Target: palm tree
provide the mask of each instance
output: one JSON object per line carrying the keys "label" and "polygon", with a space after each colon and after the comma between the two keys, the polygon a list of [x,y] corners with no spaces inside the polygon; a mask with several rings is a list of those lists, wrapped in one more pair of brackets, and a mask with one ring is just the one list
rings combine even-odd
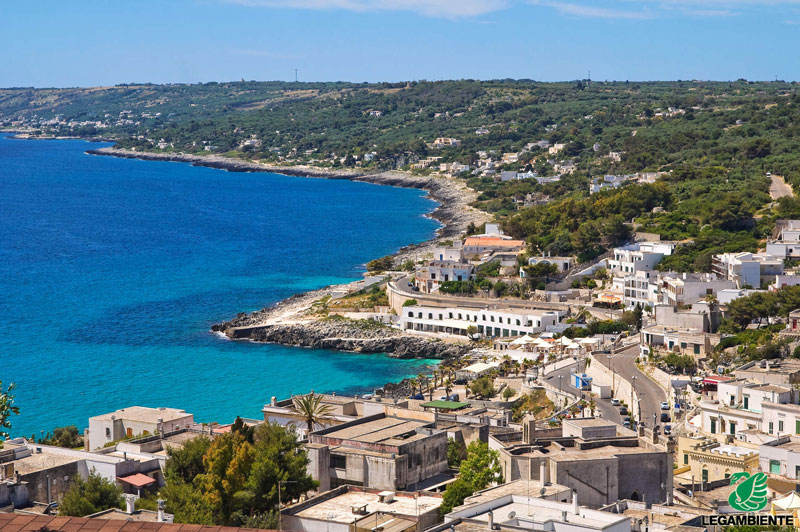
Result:
{"label": "palm tree", "polygon": [[448,379],[443,383],[447,398],[448,396],[448,399],[452,390],[452,385],[451,381]]}
{"label": "palm tree", "polygon": [[410,379],[409,379],[408,383],[411,389],[411,394],[412,396],[416,394],[417,380],[416,378],[412,378]]}
{"label": "palm tree", "polygon": [[303,419],[306,422],[309,435],[313,430],[314,425],[319,423],[326,418],[332,411],[331,405],[322,403],[323,396],[312,393],[309,394],[292,397],[293,404],[293,408]]}

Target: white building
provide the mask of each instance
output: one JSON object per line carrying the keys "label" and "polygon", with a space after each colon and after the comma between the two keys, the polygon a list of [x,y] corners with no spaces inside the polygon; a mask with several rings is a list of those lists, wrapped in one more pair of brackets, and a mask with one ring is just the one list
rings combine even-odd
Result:
{"label": "white building", "polygon": [[646,242],[636,243],[626,246],[614,248],[613,253],[613,257],[608,259],[608,269],[616,273],[633,273],[640,270],[653,270],[658,263],[666,256],[671,255],[676,247],[674,242]]}
{"label": "white building", "polygon": [[485,309],[473,309],[449,307],[411,306],[403,308],[399,327],[406,330],[465,336],[468,327],[474,326],[480,334],[489,337],[505,337],[539,333],[544,331],[546,327],[559,323],[560,317],[557,312],[540,310],[512,309],[493,310]]}
{"label": "white building", "polygon": [[140,435],[161,434],[184,428],[191,428],[194,424],[193,414],[187,413],[183,410],[162,407],[156,408],[133,406],[106,414],[89,418],[89,426],[85,435],[89,442],[89,450],[101,448],[111,442]]}
{"label": "white building", "polygon": [[660,302],[660,292],[658,282],[658,275],[656,271],[642,269],[620,278],[615,278],[615,285],[620,282],[623,295],[623,305],[627,308],[634,308],[637,304],[644,308],[648,307],[653,308]]}
{"label": "white building", "polygon": [[[572,268],[576,263],[575,257],[547,256],[535,256],[528,259],[528,264],[532,266],[540,263],[547,264],[553,264],[558,268],[558,272],[565,272]],[[524,277],[524,272],[520,270],[521,277]]]}
{"label": "white building", "polygon": [[560,502],[529,496],[510,494],[486,501],[462,505],[444,517],[444,523],[427,532],[434,532],[452,530],[456,532],[464,532],[481,530],[518,531],[589,532],[631,532],[631,519],[627,516],[587,508],[579,505],[574,491],[571,502]]}
{"label": "white building", "polygon": [[430,293],[437,292],[443,282],[458,281],[467,281],[471,279],[475,268],[469,263],[450,261],[431,261],[424,266],[416,270],[414,283],[420,291],[424,293]]}
{"label": "white building", "polygon": [[784,273],[784,259],[764,253],[757,253],[741,252],[715,255],[712,260],[712,272],[721,277],[735,282],[737,287],[761,288],[762,280]]}
{"label": "white building", "polygon": [[800,427],[795,425],[800,418],[800,405],[795,404],[796,398],[791,388],[777,385],[756,383],[743,379],[718,382],[717,401],[702,401],[700,405],[703,431],[713,435],[720,434],[737,435],[737,431],[748,430],[759,430],[768,434],[786,434]]}
{"label": "white building", "polygon": [[767,473],[771,476],[779,476],[796,481],[800,481],[800,437],[794,436],[784,435],[759,446],[759,463],[761,471]]}
{"label": "white building", "polygon": [[766,253],[773,256],[781,258],[800,258],[800,220],[777,220],[775,233],[777,238],[768,241],[766,247]]}
{"label": "white building", "polygon": [[719,278],[714,275],[706,273],[684,273],[680,274],[664,274],[659,277],[659,284],[661,295],[661,303],[669,305],[681,305],[694,303],[710,295],[716,295],[719,290],[736,288],[736,282],[723,278]]}

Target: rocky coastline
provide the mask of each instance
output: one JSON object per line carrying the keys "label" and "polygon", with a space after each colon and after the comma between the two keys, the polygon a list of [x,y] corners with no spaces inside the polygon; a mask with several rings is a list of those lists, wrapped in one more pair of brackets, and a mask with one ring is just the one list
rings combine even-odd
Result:
{"label": "rocky coastline", "polygon": [[[239,338],[258,342],[275,343],[283,345],[319,349],[328,349],[368,354],[375,353],[385,353],[394,358],[407,359],[414,358],[437,359],[441,360],[461,356],[472,348],[466,343],[454,343],[405,334],[401,331],[374,322],[363,320],[329,319],[320,319],[299,323],[277,324],[254,327],[246,330],[246,335]],[[231,334],[229,322],[213,326],[214,331]]]}
{"label": "rocky coastline", "polygon": [[[224,334],[229,338],[301,347],[338,350],[362,353],[384,353],[397,358],[445,359],[459,356],[472,349],[468,344],[448,342],[411,335],[399,330],[362,320],[310,319],[305,315],[312,303],[330,294],[340,287],[334,285],[309,292],[297,294],[268,307],[249,313],[241,313],[231,320],[213,325],[212,331]],[[470,206],[477,194],[467,187],[462,180],[436,176],[419,176],[397,171],[367,173],[303,166],[279,166],[212,155],[203,155],[144,152],[107,147],[87,151],[87,154],[156,161],[178,162],[227,170],[233,172],[268,172],[295,176],[330,179],[343,179],[397,187],[425,190],[438,205],[429,215],[442,224],[435,237],[428,241],[403,247],[393,254],[397,263],[429,253],[440,240],[461,236],[471,222],[478,225],[488,221],[488,215]],[[248,330],[234,332],[235,327]]]}

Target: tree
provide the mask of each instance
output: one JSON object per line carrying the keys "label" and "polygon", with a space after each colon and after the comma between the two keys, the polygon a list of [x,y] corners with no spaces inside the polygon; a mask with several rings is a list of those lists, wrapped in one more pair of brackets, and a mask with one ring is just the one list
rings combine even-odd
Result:
{"label": "tree", "polygon": [[205,436],[199,436],[184,443],[181,447],[171,446],[167,446],[167,458],[164,470],[164,474],[168,484],[181,482],[190,483],[198,476],[205,473],[205,467],[203,463],[203,458],[211,444],[211,440]]}
{"label": "tree", "polygon": [[253,443],[253,439],[255,428],[244,423],[241,417],[237,416],[231,428],[231,432],[238,432],[242,434],[249,443]]}
{"label": "tree", "polygon": [[498,451],[490,450],[487,444],[477,440],[469,444],[467,448],[467,458],[461,463],[460,472],[460,478],[464,479],[473,489],[473,492],[484,489],[492,483],[499,484],[503,482],[502,470],[500,465]]}
{"label": "tree", "polygon": [[323,397],[324,396],[312,393],[307,395],[295,396],[292,398],[294,410],[302,417],[306,424],[309,436],[314,429],[314,425],[318,424],[332,412],[332,406],[322,403]]}
{"label": "tree", "polygon": [[0,448],[2,448],[2,442],[10,436],[8,430],[12,427],[10,419],[12,415],[19,415],[19,408],[13,404],[15,396],[11,393],[15,387],[14,383],[10,383],[4,391],[2,381],[0,381]]}
{"label": "tree", "polygon": [[370,261],[366,264],[368,272],[376,272],[390,270],[394,269],[394,258],[391,256],[385,256],[380,258]]}
{"label": "tree", "polygon": [[39,442],[46,445],[52,445],[67,448],[75,448],[83,446],[83,439],[75,425],[55,428],[51,437],[48,433],[47,437]]}
{"label": "tree", "polygon": [[231,517],[239,510],[250,507],[255,494],[247,489],[247,480],[255,458],[255,452],[252,446],[241,433],[230,432],[217,437],[212,443],[205,455],[203,461],[206,473],[198,477],[197,482],[203,493],[202,498],[211,510],[214,516],[225,524],[231,523]]}
{"label": "tree", "polygon": [[470,392],[477,397],[481,399],[487,399],[496,396],[496,390],[488,377],[480,377],[472,382],[469,387]]}
{"label": "tree", "polygon": [[82,517],[115,507],[121,508],[123,503],[122,490],[113,482],[102,477],[93,469],[85,481],[79,474],[75,477],[59,505],[59,514],[65,516]]}
{"label": "tree", "polygon": [[516,393],[511,387],[506,387],[503,391],[502,396],[505,401],[509,401]]}
{"label": "tree", "polygon": [[462,504],[466,498],[475,493],[470,484],[461,478],[457,478],[454,482],[448,484],[443,496],[440,511],[442,515],[449,513],[453,508]]}
{"label": "tree", "polygon": [[168,480],[166,486],[159,491],[159,495],[166,501],[166,511],[174,515],[176,522],[181,523],[210,525],[215,524],[214,517],[211,509],[203,497],[201,490],[191,483]]}
{"label": "tree", "polygon": [[464,454],[464,449],[463,445],[454,439],[449,437],[448,442],[447,450],[448,466],[458,468],[462,461]]}

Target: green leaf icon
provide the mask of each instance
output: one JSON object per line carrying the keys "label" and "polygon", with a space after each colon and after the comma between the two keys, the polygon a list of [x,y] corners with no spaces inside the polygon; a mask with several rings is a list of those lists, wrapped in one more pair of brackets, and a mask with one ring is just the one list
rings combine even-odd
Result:
{"label": "green leaf icon", "polygon": [[731,485],[735,485],[740,479],[745,479],[737,485],[735,490],[728,496],[728,501],[732,508],[745,512],[754,512],[763,509],[767,503],[767,475],[759,472],[751,476],[748,472],[739,472],[731,475]]}

